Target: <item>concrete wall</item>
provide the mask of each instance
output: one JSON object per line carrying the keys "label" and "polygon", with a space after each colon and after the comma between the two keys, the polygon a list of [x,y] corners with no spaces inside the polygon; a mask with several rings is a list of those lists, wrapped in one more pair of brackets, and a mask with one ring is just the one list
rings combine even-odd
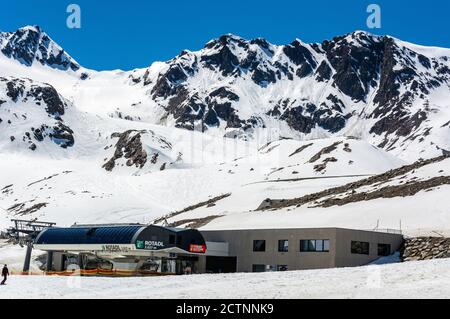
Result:
{"label": "concrete wall", "polygon": [[64,271],[64,253],[60,252],[54,252],[53,255],[53,267],[52,267],[54,271]]}
{"label": "concrete wall", "polygon": [[[337,237],[336,258],[336,267],[347,267],[364,265],[381,258],[378,255],[378,244],[387,244],[391,245],[391,254],[392,254],[400,249],[403,242],[403,236],[398,234],[391,234],[387,233],[366,231],[343,229],[337,229]],[[369,242],[369,255],[351,254],[351,242],[354,241]]]}
{"label": "concrete wall", "polygon": [[[253,265],[272,265],[276,271],[277,265],[287,265],[289,270],[317,269],[365,265],[379,258],[377,249],[379,243],[390,244],[392,253],[399,249],[403,239],[402,235],[332,228],[321,228],[317,229],[283,229],[261,230],[234,230],[212,231],[202,231],[205,240],[213,242],[229,242],[229,256],[237,256],[237,268],[239,272],[253,272]],[[300,252],[300,240],[313,240],[330,240],[330,247],[329,252]],[[370,243],[370,255],[356,255],[351,253],[351,241],[362,241]],[[266,252],[253,252],[253,240],[266,240]],[[289,252],[278,252],[278,240],[289,240]]]}

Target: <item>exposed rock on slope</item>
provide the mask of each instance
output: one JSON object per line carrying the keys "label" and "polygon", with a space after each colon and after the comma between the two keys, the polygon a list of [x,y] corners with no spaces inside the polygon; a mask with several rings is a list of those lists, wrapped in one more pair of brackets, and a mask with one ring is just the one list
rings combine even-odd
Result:
{"label": "exposed rock on slope", "polygon": [[336,142],[329,146],[324,148],[319,152],[312,157],[309,161],[309,163],[314,163],[319,160],[322,156],[322,155],[329,154],[335,150],[336,150],[339,145],[343,143],[340,141],[338,142]]}
{"label": "exposed rock on slope", "polygon": [[310,147],[314,144],[313,143],[309,143],[309,144],[304,145],[296,150],[296,151],[289,155],[289,157],[291,157],[300,153],[309,147]]}
{"label": "exposed rock on slope", "polygon": [[[33,201],[31,201],[27,203],[20,203],[16,204],[9,208],[8,209],[7,211],[15,216],[25,216],[30,215],[44,208],[49,204],[47,203],[41,203],[33,204]],[[29,204],[28,206],[26,205]]]}
{"label": "exposed rock on slope", "polygon": [[326,199],[317,204],[317,206],[321,207],[342,206],[350,203],[373,200],[375,199],[413,196],[421,191],[425,191],[444,185],[450,185],[450,176],[443,176],[441,177],[436,177],[422,181],[411,180],[401,185],[388,186],[369,192],[354,193],[343,197]]}
{"label": "exposed rock on slope", "polygon": [[157,219],[153,221],[154,224],[158,224],[162,223],[168,219],[172,218],[181,214],[195,210],[202,207],[212,207],[216,205],[216,202],[231,196],[231,193],[227,193],[229,194],[226,194],[214,197],[208,200],[185,208],[179,211],[173,212],[163,217]]}
{"label": "exposed rock on slope", "polygon": [[[295,206],[299,207],[308,204],[314,207],[328,207],[337,205],[342,206],[350,203],[371,200],[379,198],[386,198],[412,196],[421,191],[425,191],[443,185],[450,185],[450,175],[430,178],[413,176],[409,176],[409,174],[415,174],[416,171],[433,164],[450,160],[450,156],[442,156],[440,157],[418,162],[371,177],[355,182],[298,198],[292,199],[266,199],[260,206],[258,210],[278,209]],[[436,175],[443,174],[450,174],[442,171],[440,173],[436,171]]]}
{"label": "exposed rock on slope", "polygon": [[[172,149],[172,145],[162,137],[149,130],[143,130],[139,131],[135,130],[129,130],[122,133],[114,133],[110,138],[118,140],[114,147],[114,152],[112,156],[103,166],[104,170],[111,171],[117,166],[121,166],[134,167],[142,169],[147,165],[156,166],[162,170],[166,168],[167,164],[170,164],[172,161],[169,154]],[[105,149],[110,149],[113,145],[108,145]]]}
{"label": "exposed rock on slope", "polygon": [[3,102],[0,108],[0,126],[3,137],[0,142],[5,142],[8,136],[11,144],[24,143],[31,150],[36,150],[40,142],[48,139],[63,148],[71,147],[75,144],[74,132],[64,121],[63,117],[68,107],[68,102],[50,85],[33,81],[29,79],[11,78],[0,77],[0,98]]}
{"label": "exposed rock on slope", "polygon": [[115,151],[113,157],[106,162],[103,166],[107,171],[112,171],[116,164],[116,160],[122,158],[126,159],[126,166],[132,166],[134,165],[139,168],[143,168],[147,161],[147,154],[142,145],[141,138],[141,134],[146,132],[128,131],[122,133],[114,133],[110,138],[120,138],[115,146]]}
{"label": "exposed rock on slope", "polygon": [[206,217],[194,219],[179,220],[168,225],[170,227],[184,227],[188,228],[197,229],[206,225],[212,221],[223,216],[219,215],[212,215]]}

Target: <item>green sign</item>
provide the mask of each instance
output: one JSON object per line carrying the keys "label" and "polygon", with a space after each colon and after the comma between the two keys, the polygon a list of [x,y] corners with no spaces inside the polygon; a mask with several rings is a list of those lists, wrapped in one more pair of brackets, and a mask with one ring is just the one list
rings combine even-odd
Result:
{"label": "green sign", "polygon": [[139,249],[145,249],[145,242],[141,240],[137,240],[139,241],[136,241],[136,248]]}

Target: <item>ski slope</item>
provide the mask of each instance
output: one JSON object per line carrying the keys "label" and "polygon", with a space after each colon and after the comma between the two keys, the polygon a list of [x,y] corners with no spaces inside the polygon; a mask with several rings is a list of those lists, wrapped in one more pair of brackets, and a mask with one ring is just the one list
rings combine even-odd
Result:
{"label": "ski slope", "polygon": [[212,298],[223,299],[272,299],[276,298],[299,299],[326,299],[330,298],[357,299],[375,298],[380,299],[435,299],[447,298],[450,294],[450,259],[367,266],[363,267],[286,272],[225,274],[132,278],[49,277],[45,276],[13,276],[9,278],[6,286],[0,287],[0,299],[16,298],[49,299],[100,299],[107,298],[130,299],[166,299],[170,298],[183,299],[208,299]]}
{"label": "ski slope", "polygon": [[[112,152],[103,148],[113,144],[109,137],[123,121],[113,120],[116,125],[106,129],[104,121],[99,121],[91,135],[96,137],[91,143],[83,145],[98,146],[86,149],[76,146],[73,151],[78,152],[76,159],[74,154],[67,155],[65,150],[48,145],[50,149],[43,154],[39,148],[34,154],[21,150],[0,155],[0,168],[4,173],[0,179],[0,206],[9,212],[3,215],[3,228],[10,224],[8,219],[16,217],[54,221],[60,226],[78,223],[135,222],[146,223],[170,213],[230,192],[230,197],[219,202],[215,206],[202,208],[167,221],[174,222],[182,218],[197,218],[255,210],[266,197],[289,198],[347,183],[365,176],[380,173],[404,164],[392,156],[361,141],[343,139],[339,149],[323,157],[334,156],[338,162],[329,163],[324,171],[314,171],[314,165],[322,162],[304,164],[307,160],[322,149],[339,140],[319,140],[302,154],[290,155],[303,146],[304,142],[289,140],[277,142],[278,147],[268,152],[270,148],[262,149],[252,142],[248,143],[240,141],[213,137],[199,133],[140,124],[136,128],[149,128],[172,145],[172,150],[165,156],[175,158],[175,154],[183,154],[180,160],[169,165],[161,172],[159,163],[155,166],[148,162],[142,169],[121,164],[110,173],[101,167]],[[312,178],[299,183],[271,183],[267,181],[297,177]],[[43,208],[31,213],[23,211],[37,204],[46,204]],[[158,148],[151,139],[149,145],[144,143],[147,150]],[[342,149],[347,142],[352,149],[353,156]],[[366,158],[377,158],[376,166]],[[22,203],[21,209],[10,209]],[[86,138],[75,134],[75,139]]]}

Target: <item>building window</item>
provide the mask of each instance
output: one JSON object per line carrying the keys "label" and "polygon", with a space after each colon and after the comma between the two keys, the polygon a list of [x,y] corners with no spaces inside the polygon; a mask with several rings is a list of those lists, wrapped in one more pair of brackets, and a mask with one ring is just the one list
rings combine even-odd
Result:
{"label": "building window", "polygon": [[252,267],[252,271],[255,272],[265,272],[266,270],[266,265],[254,264]]}
{"label": "building window", "polygon": [[330,241],[328,240],[301,240],[300,243],[300,252],[329,252],[330,248]]}
{"label": "building window", "polygon": [[324,240],[324,247],[323,245],[324,249],[324,252],[329,252],[330,250],[330,241],[328,240]]}
{"label": "building window", "polygon": [[288,266],[286,265],[277,265],[277,271],[288,271]]}
{"label": "building window", "polygon": [[352,241],[351,244],[351,253],[354,254],[369,255],[369,246],[370,246],[368,242]]}
{"label": "building window", "polygon": [[389,244],[378,244],[378,256],[387,256],[391,255],[391,245]]}
{"label": "building window", "polygon": [[278,251],[281,252],[288,252],[289,248],[289,241],[287,240],[279,240],[278,243]]}
{"label": "building window", "polygon": [[253,243],[253,251],[256,252],[265,252],[266,248],[266,241],[264,240],[254,240]]}

